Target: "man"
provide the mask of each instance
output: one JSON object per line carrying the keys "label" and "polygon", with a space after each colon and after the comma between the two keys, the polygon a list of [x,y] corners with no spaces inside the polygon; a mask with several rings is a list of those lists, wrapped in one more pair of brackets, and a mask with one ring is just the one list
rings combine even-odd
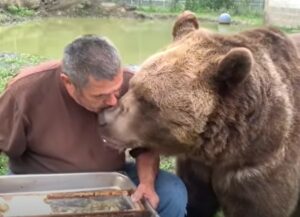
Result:
{"label": "man", "polygon": [[9,156],[9,167],[12,173],[16,174],[108,171],[114,171],[125,170],[138,187],[132,198],[137,201],[143,197],[149,200],[152,206],[156,208],[161,217],[184,217],[187,200],[186,189],[180,180],[174,175],[158,170],[159,162],[159,156],[154,151],[135,151],[137,168],[131,164],[125,164],[124,154],[110,148],[104,144],[98,128],[97,114],[107,107],[116,106],[119,96],[125,91],[130,76],[130,72],[123,73],[118,52],[110,42],[106,39],[92,35],[88,35],[77,39],[65,48],[62,63],[55,61],[49,62],[23,70],[10,82],[0,99],[0,150]]}

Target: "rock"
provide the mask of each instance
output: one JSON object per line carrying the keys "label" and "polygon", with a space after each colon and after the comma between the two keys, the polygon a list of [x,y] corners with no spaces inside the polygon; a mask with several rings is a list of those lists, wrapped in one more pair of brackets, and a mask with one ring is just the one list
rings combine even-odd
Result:
{"label": "rock", "polygon": [[227,13],[223,13],[219,16],[218,20],[219,24],[230,24],[231,22],[231,16]]}
{"label": "rock", "polygon": [[126,5],[128,6],[124,7],[127,11],[133,11],[137,10],[137,7],[135,6]]}
{"label": "rock", "polygon": [[83,2],[83,0],[70,0],[66,1],[52,0],[42,0],[41,5],[44,9],[48,11],[52,11],[67,10]]}
{"label": "rock", "polygon": [[103,2],[102,4],[101,2],[101,7],[103,7],[105,9],[112,9],[117,7],[117,4],[116,3],[108,2]]}
{"label": "rock", "polygon": [[41,1],[39,0],[22,0],[23,7],[25,7],[29,9],[34,9],[34,10],[39,8],[40,6]]}
{"label": "rock", "polygon": [[4,23],[8,21],[9,19],[8,15],[5,13],[5,11],[0,8],[0,23]]}
{"label": "rock", "polygon": [[127,11],[133,11],[137,10],[137,7],[136,6],[132,6],[125,3],[121,3],[120,6],[121,7],[125,9]]}
{"label": "rock", "polygon": [[122,13],[126,13],[126,9],[124,8],[119,8],[119,12]]}

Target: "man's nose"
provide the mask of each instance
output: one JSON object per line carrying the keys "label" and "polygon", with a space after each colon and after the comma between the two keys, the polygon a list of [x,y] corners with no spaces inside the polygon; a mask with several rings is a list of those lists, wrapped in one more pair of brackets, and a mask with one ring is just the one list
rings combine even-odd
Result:
{"label": "man's nose", "polygon": [[116,96],[114,95],[116,94],[112,94],[106,99],[105,104],[108,106],[116,106],[118,102],[118,100]]}

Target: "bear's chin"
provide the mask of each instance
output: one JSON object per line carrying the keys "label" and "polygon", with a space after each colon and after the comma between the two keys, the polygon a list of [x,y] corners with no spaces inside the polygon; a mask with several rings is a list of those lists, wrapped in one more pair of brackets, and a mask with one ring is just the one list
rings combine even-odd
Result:
{"label": "bear's chin", "polygon": [[102,139],[102,143],[106,146],[110,148],[114,149],[120,152],[126,151],[125,150],[127,147],[124,145],[125,144],[115,139],[109,137],[103,136],[100,138]]}
{"label": "bear's chin", "polygon": [[130,148],[134,148],[138,147],[138,145],[134,145],[134,143],[127,144],[127,143],[117,140],[117,139],[105,136],[101,136],[102,143],[106,146],[110,148],[114,149],[120,152],[124,152],[126,149]]}

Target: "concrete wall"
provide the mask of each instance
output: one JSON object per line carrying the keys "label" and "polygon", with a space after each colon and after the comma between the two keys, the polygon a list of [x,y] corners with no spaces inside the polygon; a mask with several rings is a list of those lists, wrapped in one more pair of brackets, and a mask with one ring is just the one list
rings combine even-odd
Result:
{"label": "concrete wall", "polygon": [[300,0],[266,0],[265,3],[265,20],[267,24],[275,25],[289,28],[293,27],[295,28],[299,28],[300,26]]}

